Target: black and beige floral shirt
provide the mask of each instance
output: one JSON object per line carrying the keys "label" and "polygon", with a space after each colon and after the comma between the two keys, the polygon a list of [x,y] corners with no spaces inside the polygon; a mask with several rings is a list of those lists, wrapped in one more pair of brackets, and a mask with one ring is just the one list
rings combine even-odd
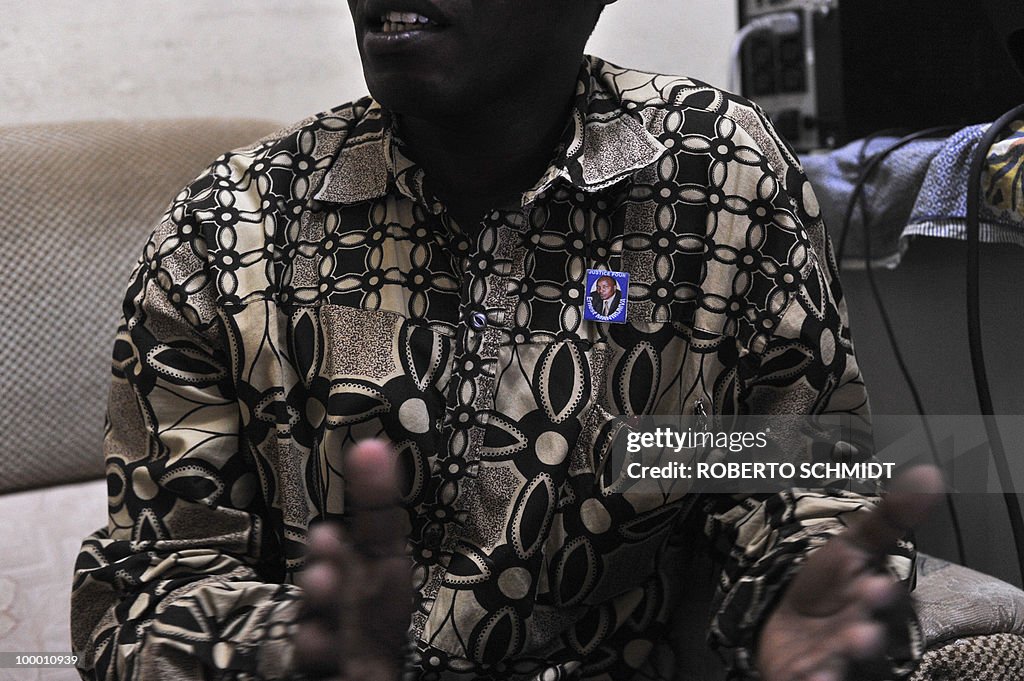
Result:
{"label": "black and beige floral shirt", "polygon": [[[456,225],[400,142],[388,113],[369,97],[316,116],[255,145],[224,154],[173,200],[130,281],[115,347],[106,447],[110,524],[85,541],[77,564],[73,599],[74,645],[98,679],[287,678],[305,538],[311,522],[344,514],[342,450],[363,437],[392,440],[404,472],[412,573],[418,597],[409,630],[416,649],[410,675],[425,679],[673,678],[688,666],[670,644],[687,579],[678,570],[690,553],[711,545],[724,563],[709,633],[715,645],[732,652],[737,671],[750,670],[756,628],[802,557],[871,503],[850,493],[791,490],[764,498],[636,496],[613,492],[601,472],[623,414],[868,413],[865,391],[855,360],[833,256],[814,196],[795,159],[756,106],[692,79],[635,72],[587,57],[566,131],[549,169],[517,205],[495,209],[475,225]],[[625,325],[583,318],[588,268],[630,273]],[[913,637],[895,657],[912,657],[920,642]],[[895,564],[910,569],[909,552]]]}

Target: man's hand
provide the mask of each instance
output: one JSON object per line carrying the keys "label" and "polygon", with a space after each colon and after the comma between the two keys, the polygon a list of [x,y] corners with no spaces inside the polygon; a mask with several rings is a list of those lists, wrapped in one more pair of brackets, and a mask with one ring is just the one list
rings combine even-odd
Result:
{"label": "man's hand", "polygon": [[890,577],[877,571],[878,563],[905,533],[924,519],[944,489],[941,476],[935,467],[919,466],[900,476],[878,508],[863,517],[859,523],[831,540],[812,555],[798,573],[760,633],[757,652],[757,666],[765,681],[842,681],[851,664],[881,657],[885,650],[887,631],[877,616],[903,597],[902,587]]}
{"label": "man's hand", "polygon": [[407,515],[397,502],[399,485],[394,452],[382,441],[363,441],[346,454],[345,463],[347,520],[346,524],[324,523],[310,529],[307,568],[299,581],[305,592],[305,611],[295,639],[295,658],[299,670],[312,676],[335,676],[348,681],[393,681],[399,677],[412,607],[410,564],[405,554]]}

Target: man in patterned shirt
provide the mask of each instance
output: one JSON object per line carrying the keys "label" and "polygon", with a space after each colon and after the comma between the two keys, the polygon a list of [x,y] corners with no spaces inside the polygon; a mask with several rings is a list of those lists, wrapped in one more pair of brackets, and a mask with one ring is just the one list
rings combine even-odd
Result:
{"label": "man in patterned shirt", "polygon": [[[635,72],[581,55],[604,0],[349,0],[372,96],[321,114],[249,147],[225,154],[174,199],[133,274],[116,343],[106,443],[111,522],[85,541],[75,570],[73,638],[84,672],[101,679],[283,679],[301,669],[380,681],[397,673],[393,655],[409,635],[408,673],[422,679],[677,679],[695,664],[673,645],[675,630],[693,623],[687,558],[710,547],[723,563],[709,629],[712,642],[730,655],[734,673],[778,681],[839,679],[857,657],[879,657],[884,679],[905,673],[921,648],[912,616],[884,630],[875,616],[897,593],[878,566],[883,554],[900,577],[912,571],[909,548],[896,539],[923,511],[937,480],[927,470],[881,507],[848,492],[792,490],[758,497],[640,497],[614,493],[605,466],[626,414],[842,413],[867,418],[867,401],[855,360],[829,242],[812,192],[796,161],[757,107],[695,80]],[[587,270],[629,273],[624,324],[586,318]],[[313,522],[351,516],[347,534],[327,522],[310,534]],[[411,611],[404,605],[410,570],[414,587]]]}

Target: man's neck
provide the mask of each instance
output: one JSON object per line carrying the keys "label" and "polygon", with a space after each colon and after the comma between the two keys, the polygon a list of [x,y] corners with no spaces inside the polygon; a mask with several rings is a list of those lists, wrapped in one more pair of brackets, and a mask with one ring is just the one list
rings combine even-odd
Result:
{"label": "man's neck", "polygon": [[576,80],[575,72],[570,76],[565,73],[536,84],[529,91],[475,108],[471,114],[435,120],[405,116],[399,118],[400,132],[414,159],[424,167],[427,176],[451,214],[461,226],[472,228],[488,209],[509,205],[538,181],[550,163],[569,116]]}

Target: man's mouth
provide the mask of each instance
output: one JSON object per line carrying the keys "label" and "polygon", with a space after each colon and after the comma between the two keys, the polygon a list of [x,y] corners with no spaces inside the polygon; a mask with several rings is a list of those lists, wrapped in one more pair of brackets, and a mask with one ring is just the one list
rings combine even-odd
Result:
{"label": "man's mouth", "polygon": [[436,27],[438,25],[429,18],[414,12],[387,11],[379,19],[379,23],[377,26],[377,31],[384,34],[393,33],[400,33],[427,29]]}

